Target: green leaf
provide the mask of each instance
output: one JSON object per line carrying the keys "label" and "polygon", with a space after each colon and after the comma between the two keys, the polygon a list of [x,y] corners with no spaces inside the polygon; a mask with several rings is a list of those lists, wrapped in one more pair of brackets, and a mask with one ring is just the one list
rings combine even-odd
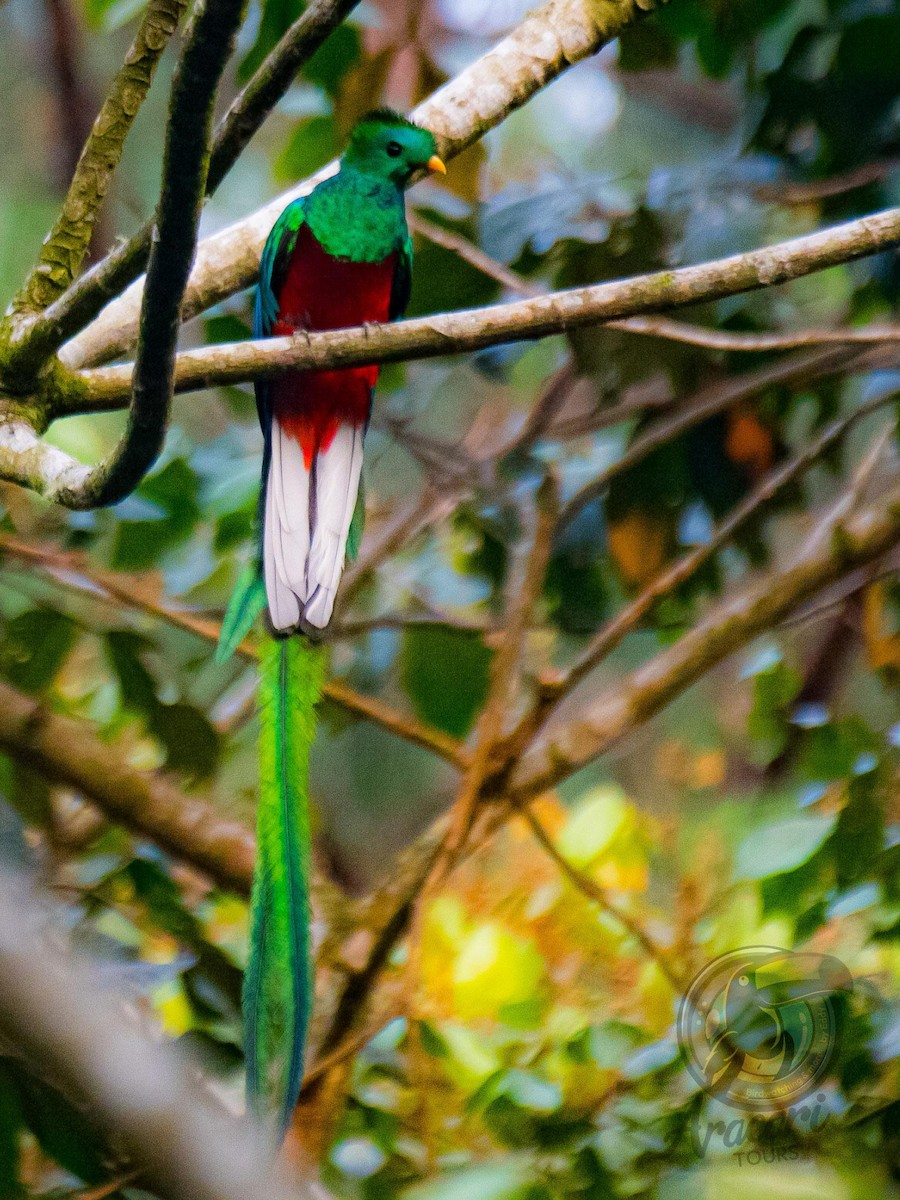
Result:
{"label": "green leaf", "polygon": [[420,718],[432,725],[456,737],[465,737],[487,695],[491,652],[478,635],[435,627],[408,627],[404,634],[401,663],[403,683]]}
{"label": "green leaf", "polygon": [[140,657],[152,646],[146,639],[130,631],[115,630],[107,633],[105,641],[108,655],[119,681],[123,707],[144,719],[147,729],[161,744],[166,752],[166,764],[169,769],[183,772],[191,780],[198,781],[209,777],[217,766],[220,749],[220,738],[206,716],[195,708],[182,702],[164,704],[159,700],[157,682]]}
{"label": "green leaf", "polygon": [[811,814],[807,816],[790,817],[755,830],[745,838],[737,849],[734,874],[736,878],[761,879],[796,869],[808,861],[822,845],[835,827],[837,814]]}
{"label": "green leaf", "polygon": [[413,1187],[403,1193],[404,1200],[526,1200],[534,1173],[533,1166],[523,1158],[511,1158],[505,1161],[471,1167],[448,1173],[439,1178]]}
{"label": "green leaf", "polygon": [[633,809],[622,789],[614,785],[607,785],[591,790],[573,809],[559,837],[559,848],[562,854],[577,866],[586,866],[607,849],[618,834],[624,830],[633,818]]}
{"label": "green leaf", "polygon": [[325,115],[315,115],[301,122],[294,130],[286,146],[276,160],[274,170],[276,178],[285,183],[297,181],[313,173],[338,154],[341,149],[333,117]]}
{"label": "green leaf", "polygon": [[25,1193],[19,1179],[19,1139],[22,1122],[21,1102],[15,1078],[4,1061],[0,1058],[0,1200],[16,1200]]}
{"label": "green leaf", "polygon": [[220,750],[220,737],[206,716],[197,709],[184,703],[177,702],[170,704],[161,704],[155,709],[149,725],[151,731],[167,750],[166,765],[168,769],[181,772],[194,782],[209,778],[213,773],[218,762]]}
{"label": "green leaf", "polygon": [[241,62],[238,71],[238,81],[244,84],[257,69],[282,36],[301,13],[304,7],[303,0],[264,0],[262,15],[256,40],[253,46]]}
{"label": "green leaf", "polygon": [[354,26],[344,23],[335,30],[303,67],[303,77],[322,88],[330,97],[336,97],[345,74],[361,59],[362,44],[360,34]]}
{"label": "green leaf", "polygon": [[104,33],[112,32],[137,16],[146,6],[147,0],[86,0],[85,8],[88,24]]}
{"label": "green leaf", "polygon": [[31,610],[20,614],[7,623],[4,640],[0,645],[0,671],[12,685],[31,694],[40,694],[51,684],[73,646],[77,635],[77,626],[63,614],[50,610]]}
{"label": "green leaf", "polygon": [[186,541],[192,534],[201,516],[198,500],[199,482],[197,475],[184,459],[178,458],[171,461],[158,472],[143,482],[136,495],[154,504],[164,514],[160,519],[138,520],[122,520],[118,523],[112,559],[115,569],[130,571],[147,569],[158,565],[158,561],[165,553]]}
{"label": "green leaf", "polygon": [[234,313],[225,313],[205,318],[204,323],[207,344],[220,344],[247,340],[251,335],[251,331],[247,323]]}
{"label": "green leaf", "polygon": [[775,758],[784,748],[787,741],[789,709],[802,687],[802,676],[780,659],[753,676],[754,698],[748,726],[750,736],[761,743],[768,761]]}
{"label": "green leaf", "polygon": [[31,1078],[16,1063],[7,1063],[19,1091],[24,1124],[34,1135],[43,1151],[64,1169],[89,1184],[96,1184],[107,1178],[106,1153],[96,1131],[85,1117],[64,1097],[44,1082]]}

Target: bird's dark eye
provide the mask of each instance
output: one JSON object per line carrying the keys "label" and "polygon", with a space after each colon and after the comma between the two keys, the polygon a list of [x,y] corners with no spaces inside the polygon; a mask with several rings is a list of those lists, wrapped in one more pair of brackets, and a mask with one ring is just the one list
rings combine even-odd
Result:
{"label": "bird's dark eye", "polygon": [[402,152],[402,147],[398,141],[389,141],[386,146],[386,151],[389,156],[397,158]]}

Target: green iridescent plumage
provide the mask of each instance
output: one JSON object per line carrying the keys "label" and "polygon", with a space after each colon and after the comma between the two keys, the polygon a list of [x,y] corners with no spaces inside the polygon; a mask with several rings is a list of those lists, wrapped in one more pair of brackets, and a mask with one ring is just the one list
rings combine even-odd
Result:
{"label": "green iridescent plumage", "polygon": [[[273,603],[270,546],[266,539],[268,483],[277,478],[278,518],[288,517],[287,535],[304,529],[305,520],[296,519],[297,478],[288,474],[272,475],[273,460],[281,471],[286,457],[283,440],[274,453],[272,427],[280,420],[272,384],[260,383],[255,390],[265,440],[259,554],[238,582],[223,624],[216,661],[225,662],[234,652],[268,601],[270,626],[280,636],[266,639],[261,650],[259,697],[261,721],[257,864],[252,892],[249,952],[243,994],[248,1108],[279,1140],[286,1130],[300,1088],[312,993],[309,938],[310,844],[308,802],[308,762],[315,731],[315,711],[324,679],[324,651],[305,638],[288,636],[297,625],[276,620],[277,605]],[[262,254],[254,322],[255,337],[269,336],[280,322],[301,328],[306,304],[337,290],[333,279],[350,264],[394,263],[382,297],[390,320],[402,314],[409,299],[413,248],[406,224],[403,188],[421,167],[443,170],[431,133],[384,109],[364,119],[352,134],[339,171],[308,195],[289,204],[275,223]],[[335,547],[341,561],[356,558],[362,535],[364,504],[361,480],[344,545]],[[310,503],[307,560],[291,560],[293,582],[316,569],[310,547],[318,520],[336,525],[335,514]],[[299,416],[316,401],[315,373],[294,380]],[[304,294],[296,285],[298,266],[315,262],[315,275]],[[327,448],[317,456],[319,479],[332,462]],[[290,293],[294,307],[281,313],[281,300]],[[330,605],[317,627],[328,623]],[[351,504],[355,495],[345,486]]]}
{"label": "green iridescent plumage", "polygon": [[308,769],[310,749],[315,736],[316,710],[324,677],[325,651],[302,638],[264,641],[260,665],[260,794],[257,821],[257,861],[251,901],[250,950],[243,991],[244,1033],[248,1097],[258,1120],[267,1125],[275,1116],[278,1136],[284,1136],[302,1080],[305,1040],[312,995],[309,938],[310,839],[308,797]]}

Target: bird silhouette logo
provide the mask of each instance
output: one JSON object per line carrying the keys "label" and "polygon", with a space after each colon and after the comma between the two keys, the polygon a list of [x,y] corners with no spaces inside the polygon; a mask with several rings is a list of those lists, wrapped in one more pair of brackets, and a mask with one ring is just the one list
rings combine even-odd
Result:
{"label": "bird silhouette logo", "polygon": [[852,977],[844,964],[832,956],[788,951],[770,947],[750,947],[732,951],[712,961],[695,977],[680,1006],[677,1031],[680,1046],[691,1075],[703,1089],[728,1105],[762,1113],[776,1113],[799,1101],[815,1087],[833,1057],[837,1036],[837,995],[852,991]]}

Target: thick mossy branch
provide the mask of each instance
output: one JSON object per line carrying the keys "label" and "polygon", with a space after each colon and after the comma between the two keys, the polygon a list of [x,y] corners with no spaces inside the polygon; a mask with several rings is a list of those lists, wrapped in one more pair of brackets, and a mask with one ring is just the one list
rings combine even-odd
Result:
{"label": "thick mossy branch", "polygon": [[13,304],[14,310],[24,315],[42,310],[58,298],[77,275],[89,246],[98,214],[107,194],[111,179],[119,163],[127,136],[151,85],[158,63],[186,8],[186,0],[150,0],[136,36],[101,108],[82,152],[59,216],[44,244],[38,265],[26,281]]}
{"label": "thick mossy branch", "polygon": [[[333,31],[358,4],[360,0],[317,0],[295,21],[234,101],[217,128],[213,142],[206,182],[206,195],[212,195],[273,108],[289,89],[297,73]],[[150,221],[126,242],[114,248],[38,318],[32,322],[29,335],[35,342],[55,350],[97,316],[106,305],[142,273],[148,262],[154,224]]]}
{"label": "thick mossy branch", "polygon": [[[444,155],[451,157],[476,141],[573,64],[599,51],[643,14],[661,6],[665,0],[551,0],[526,17],[519,27],[417,108],[412,116],[438,133]],[[185,299],[185,320],[254,283],[262,247],[275,220],[290,199],[309,192],[315,183],[334,171],[333,163],[254,214],[201,242]],[[137,282],[63,349],[62,356],[69,366],[84,366],[103,362],[127,352],[133,345],[137,331],[142,285]]]}
{"label": "thick mossy branch", "polygon": [[139,338],[127,428],[117,448],[76,487],[65,485],[56,492],[56,499],[72,508],[91,508],[116,502],[132,492],[158,455],[168,427],[182,299],[194,256],[208,169],[214,107],[219,84],[245,13],[246,0],[207,0],[193,23],[190,37],[173,80],[163,168],[162,187],[141,312]]}

